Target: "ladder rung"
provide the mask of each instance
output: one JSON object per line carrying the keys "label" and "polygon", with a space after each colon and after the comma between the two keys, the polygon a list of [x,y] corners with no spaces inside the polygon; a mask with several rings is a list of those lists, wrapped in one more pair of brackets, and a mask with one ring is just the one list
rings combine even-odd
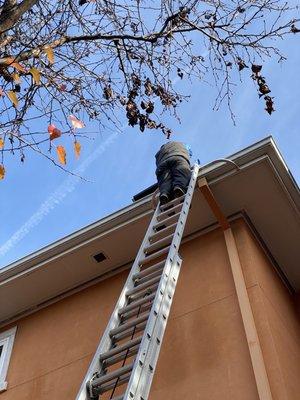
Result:
{"label": "ladder rung", "polygon": [[157,276],[161,276],[163,269],[164,266],[156,270],[153,271],[155,272],[150,273],[147,275],[141,278],[136,282],[139,284],[141,284],[148,281],[153,278]]}
{"label": "ladder rung", "polygon": [[129,349],[125,350],[121,353],[112,357],[108,358],[104,363],[105,367],[108,367],[120,362],[120,361],[124,361],[125,358],[128,359],[137,353],[139,349],[139,346],[137,345],[133,347],[132,347]]}
{"label": "ladder rung", "polygon": [[136,293],[130,296],[130,301],[134,301],[140,298],[145,296],[147,293],[148,295],[154,292],[157,288],[159,284],[159,281],[158,281],[147,288]]}
{"label": "ladder rung", "polygon": [[114,343],[116,343],[123,339],[128,337],[132,337],[132,335],[141,331],[143,331],[147,323],[147,321],[143,321],[145,322],[140,323],[137,325],[128,329],[125,331],[114,335],[113,338]]}
{"label": "ladder rung", "polygon": [[98,390],[96,389],[98,393],[98,395],[100,395],[113,389],[116,387],[120,386],[129,381],[131,374],[131,372],[130,372],[119,378],[116,378],[113,382],[104,384],[99,387]]}
{"label": "ladder rung", "polygon": [[142,322],[143,322],[148,319],[150,312],[148,312],[146,313],[141,315],[137,318],[119,326],[113,329],[109,332],[110,337],[111,337],[128,329],[135,326]]}
{"label": "ladder rung", "polygon": [[166,227],[167,227],[170,222],[170,225],[174,223],[176,221],[177,221],[180,215],[180,213],[178,213],[164,220],[153,226],[154,231],[155,230],[159,227],[163,225]]}
{"label": "ladder rung", "polygon": [[139,266],[145,265],[146,264],[167,253],[168,253],[170,246],[171,245],[169,245],[164,248],[156,252],[146,256],[142,259],[139,262]]}
{"label": "ladder rung", "polygon": [[139,300],[135,301],[124,307],[120,308],[119,313],[118,311],[119,316],[140,306],[154,299],[155,295],[155,293],[153,293]]}
{"label": "ladder rung", "polygon": [[150,273],[154,271],[158,270],[164,267],[165,262],[164,260],[139,272],[133,275],[132,279],[134,280],[132,281],[136,281],[137,279],[141,279],[141,278],[146,276]]}
{"label": "ladder rung", "polygon": [[173,223],[175,224],[169,225],[169,226],[165,228],[160,230],[149,237],[149,242],[152,243],[157,239],[163,238],[167,231],[168,232],[173,230],[175,231],[177,224],[178,223]]}
{"label": "ladder rung", "polygon": [[[127,292],[126,295],[129,297],[135,294],[140,291],[148,288],[159,281],[160,279],[160,275],[159,272],[161,271],[159,271],[154,274],[156,274],[152,279],[148,279],[146,282],[142,283],[138,282],[138,286],[135,287]],[[157,274],[158,274],[159,274],[158,277]]]}
{"label": "ladder rung", "polygon": [[140,343],[142,339],[142,336],[139,336],[139,337],[129,341],[106,352],[100,355],[100,362],[102,362],[109,358],[118,354],[127,349],[136,345]]}
{"label": "ladder rung", "polygon": [[[159,284],[159,281],[158,281],[147,288],[138,292],[134,294],[129,297],[130,301],[135,301],[140,298],[147,296],[145,295],[149,295],[152,293],[156,291]],[[124,316],[123,314],[122,318]]]}
{"label": "ladder rung", "polygon": [[99,378],[95,378],[92,382],[92,386],[95,387],[101,386],[101,385],[114,379],[120,377],[125,374],[131,371],[133,367],[134,363],[127,365],[116,370],[101,376]]}
{"label": "ladder rung", "polygon": [[129,311],[122,315],[122,322],[125,323],[125,321],[126,321],[132,318],[132,317],[136,317],[141,314],[149,310],[152,306],[152,301],[151,303],[147,303],[141,306],[137,309],[136,309]]}
{"label": "ladder rung", "polygon": [[157,216],[157,220],[159,221],[163,221],[167,215],[168,217],[170,213],[175,213],[181,209],[182,205],[182,203],[180,203],[170,209],[163,211]]}
{"label": "ladder rung", "polygon": [[146,254],[153,251],[157,249],[159,249],[165,245],[170,244],[172,241],[174,234],[173,232],[172,234],[161,239],[150,245],[144,249],[144,253]]}
{"label": "ladder rung", "polygon": [[160,206],[160,210],[164,211],[170,207],[171,206],[173,206],[180,203],[184,200],[185,196],[185,194],[180,197],[174,199],[170,201],[164,205]]}

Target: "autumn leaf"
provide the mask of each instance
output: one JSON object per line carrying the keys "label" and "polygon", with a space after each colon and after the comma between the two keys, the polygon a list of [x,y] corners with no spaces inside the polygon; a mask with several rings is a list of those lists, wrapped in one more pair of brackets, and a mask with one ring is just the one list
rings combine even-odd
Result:
{"label": "autumn leaf", "polygon": [[60,145],[56,147],[57,151],[58,158],[61,164],[65,165],[66,163],[66,152],[64,147]]}
{"label": "autumn leaf", "polygon": [[4,141],[3,138],[0,138],[0,150],[3,149],[4,145]]}
{"label": "autumn leaf", "polygon": [[5,95],[5,93],[2,87],[0,87],[0,97],[4,97]]}
{"label": "autumn leaf", "polygon": [[60,86],[58,87],[60,91],[64,92],[64,90],[65,92],[67,88],[66,84],[60,84],[62,85],[58,85]]}
{"label": "autumn leaf", "polygon": [[56,128],[54,124],[49,124],[48,127],[48,132],[51,134],[55,128]]}
{"label": "autumn leaf", "polygon": [[84,123],[78,119],[73,115],[69,115],[69,120],[71,121],[73,128],[78,128],[80,129],[85,127]]}
{"label": "autumn leaf", "polygon": [[22,65],[15,61],[14,62],[15,58],[11,57],[6,57],[4,60],[4,62],[6,65],[14,67],[16,69],[21,72],[25,73],[26,71],[26,70]]}
{"label": "autumn leaf", "polygon": [[52,48],[53,47],[48,46],[44,48],[44,50],[50,63],[53,64],[54,62],[54,52]]}
{"label": "autumn leaf", "polygon": [[81,144],[77,141],[75,141],[74,144],[74,149],[76,157],[77,158],[79,158],[81,150]]}
{"label": "autumn leaf", "polygon": [[34,84],[35,82],[38,86],[40,83],[40,71],[37,69],[33,67],[29,70],[29,74],[30,72],[33,78]]}
{"label": "autumn leaf", "polygon": [[18,73],[13,73],[12,76],[14,83],[19,84],[21,83],[21,79]]}
{"label": "autumn leaf", "polygon": [[3,165],[1,163],[0,166],[0,180],[4,179],[5,173],[5,169]]}
{"label": "autumn leaf", "polygon": [[61,136],[62,133],[61,130],[58,129],[54,124],[50,124],[48,127],[48,131],[50,135],[50,140],[53,140]]}
{"label": "autumn leaf", "polygon": [[7,95],[11,101],[14,105],[16,108],[18,105],[19,101],[15,92],[11,91],[9,91],[8,90]]}

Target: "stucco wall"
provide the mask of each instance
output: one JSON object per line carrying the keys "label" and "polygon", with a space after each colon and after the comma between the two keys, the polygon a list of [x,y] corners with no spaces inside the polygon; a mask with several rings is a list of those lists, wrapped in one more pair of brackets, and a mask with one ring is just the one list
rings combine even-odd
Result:
{"label": "stucco wall", "polygon": [[300,395],[300,320],[297,312],[295,299],[289,292],[257,243],[241,221],[234,224],[234,229],[235,235],[253,312],[259,335],[274,400],[298,400]]}
{"label": "stucco wall", "polygon": [[[233,283],[222,232],[217,230],[184,244],[181,251],[184,261],[150,396],[151,400],[191,399],[212,400],[258,400],[253,372]],[[18,328],[8,375],[9,390],[0,394],[0,400],[51,400],[55,399],[74,400],[76,394],[126,277],[125,272],[74,295],[17,322]],[[299,375],[299,326],[290,296],[242,221],[236,222],[234,228],[244,273],[262,345],[274,399],[296,400],[300,391],[298,379]]]}

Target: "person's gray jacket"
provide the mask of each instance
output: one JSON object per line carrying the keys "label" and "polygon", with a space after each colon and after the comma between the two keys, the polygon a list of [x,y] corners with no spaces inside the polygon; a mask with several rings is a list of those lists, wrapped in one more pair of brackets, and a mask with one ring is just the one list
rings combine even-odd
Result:
{"label": "person's gray jacket", "polygon": [[189,163],[190,161],[189,152],[184,144],[180,142],[171,141],[161,146],[160,150],[156,153],[155,158],[156,156],[156,166],[160,165],[169,158],[174,156],[178,156],[182,157],[188,161]]}

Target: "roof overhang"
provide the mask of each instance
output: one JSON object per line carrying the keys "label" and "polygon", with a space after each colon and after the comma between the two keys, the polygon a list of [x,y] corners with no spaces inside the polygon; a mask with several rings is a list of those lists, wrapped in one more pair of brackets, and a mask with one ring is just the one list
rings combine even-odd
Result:
{"label": "roof overhang", "polygon": [[[150,195],[102,219],[4,268],[0,272],[0,324],[24,313],[30,312],[64,295],[106,276],[113,271],[129,266],[137,253],[153,211],[151,207],[151,195]],[[237,171],[227,164],[220,163],[205,166],[200,169],[200,176],[205,176],[215,196],[225,215],[229,216],[241,211],[245,211],[290,285],[296,291],[300,291],[300,270],[298,266],[300,257],[300,194],[299,189],[278,150],[272,138],[269,137],[229,157],[241,168]],[[185,233],[185,237],[205,229],[216,222],[214,217],[199,190],[196,189]],[[98,264],[91,256],[102,251],[109,258]]]}

